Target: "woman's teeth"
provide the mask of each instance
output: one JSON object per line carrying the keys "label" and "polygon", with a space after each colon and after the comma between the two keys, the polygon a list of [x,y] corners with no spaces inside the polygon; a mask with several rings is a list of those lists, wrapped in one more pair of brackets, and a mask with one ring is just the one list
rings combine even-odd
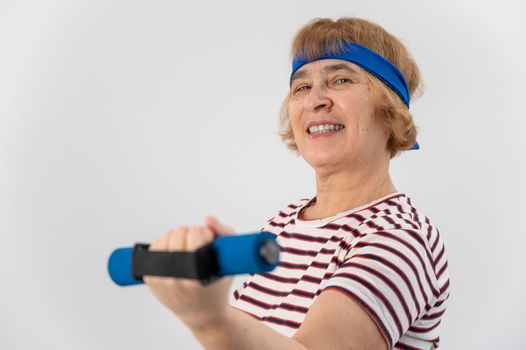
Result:
{"label": "woman's teeth", "polygon": [[344,126],[339,124],[326,124],[324,125],[313,126],[308,129],[308,130],[310,134],[318,134],[330,131],[338,131],[344,128]]}

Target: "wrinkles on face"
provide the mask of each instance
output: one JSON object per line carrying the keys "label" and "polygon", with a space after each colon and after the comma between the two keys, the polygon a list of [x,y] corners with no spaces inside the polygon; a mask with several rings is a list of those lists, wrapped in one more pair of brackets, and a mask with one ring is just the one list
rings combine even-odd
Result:
{"label": "wrinkles on face", "polygon": [[[315,168],[330,166],[344,167],[355,166],[380,149],[380,145],[386,142],[384,133],[374,117],[374,108],[366,74],[361,68],[348,62],[330,59],[312,62],[299,69],[293,78],[288,105],[288,112],[291,125],[299,152],[309,164]],[[335,133],[328,133],[322,137],[315,138],[307,132],[306,125],[323,121],[329,124],[336,123],[343,124],[345,128]]]}

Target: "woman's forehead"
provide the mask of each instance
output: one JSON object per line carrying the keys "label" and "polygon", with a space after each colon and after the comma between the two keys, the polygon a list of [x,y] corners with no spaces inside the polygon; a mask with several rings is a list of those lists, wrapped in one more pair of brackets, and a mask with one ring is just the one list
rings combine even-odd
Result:
{"label": "woman's forehead", "polygon": [[314,74],[328,74],[337,71],[343,70],[355,75],[359,76],[363,74],[363,69],[357,65],[353,63],[344,60],[338,59],[322,59],[311,62],[304,65],[296,71],[291,80],[303,78],[310,76]]}

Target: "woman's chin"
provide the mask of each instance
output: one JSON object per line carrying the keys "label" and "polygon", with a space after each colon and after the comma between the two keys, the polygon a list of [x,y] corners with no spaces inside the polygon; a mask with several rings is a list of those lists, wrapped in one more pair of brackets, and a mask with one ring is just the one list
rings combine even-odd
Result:
{"label": "woman's chin", "polygon": [[319,168],[320,169],[324,168],[341,167],[344,160],[342,156],[331,152],[326,153],[308,154],[304,154],[303,157],[308,164],[315,169]]}

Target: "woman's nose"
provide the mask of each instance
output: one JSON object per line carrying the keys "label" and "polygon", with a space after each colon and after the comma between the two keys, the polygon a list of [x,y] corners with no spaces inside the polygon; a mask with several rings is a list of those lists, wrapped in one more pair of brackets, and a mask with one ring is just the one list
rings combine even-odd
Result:
{"label": "woman's nose", "polygon": [[313,112],[317,112],[321,110],[330,111],[333,105],[333,101],[328,95],[326,89],[320,86],[313,86],[308,97],[307,102],[307,108]]}

